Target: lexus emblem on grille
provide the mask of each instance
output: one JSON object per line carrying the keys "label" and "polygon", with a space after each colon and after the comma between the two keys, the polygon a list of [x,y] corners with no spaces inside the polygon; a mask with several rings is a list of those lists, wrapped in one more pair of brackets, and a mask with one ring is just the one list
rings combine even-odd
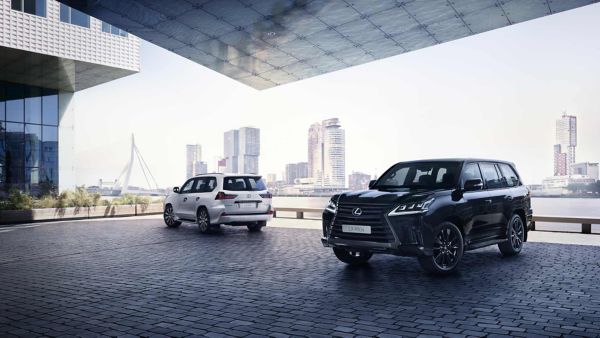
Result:
{"label": "lexus emblem on grille", "polygon": [[355,208],[352,210],[352,214],[355,216],[360,216],[362,213],[362,209],[360,208]]}

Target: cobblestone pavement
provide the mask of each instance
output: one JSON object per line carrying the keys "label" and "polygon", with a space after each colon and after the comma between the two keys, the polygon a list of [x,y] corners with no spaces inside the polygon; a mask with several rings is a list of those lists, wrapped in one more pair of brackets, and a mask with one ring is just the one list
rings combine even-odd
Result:
{"label": "cobblestone pavement", "polygon": [[262,233],[248,233],[245,228],[226,227],[215,235],[200,235],[193,225],[185,224],[177,229],[168,229],[157,219],[114,220],[59,223],[0,232],[0,336],[162,336],[179,337],[191,335],[215,337],[357,336],[522,336],[600,336],[600,247],[542,243],[526,243],[523,254],[512,258],[501,258],[496,246],[466,253],[458,274],[443,278],[426,275],[419,268],[415,259],[380,255],[373,258],[369,267],[348,268],[319,243],[319,230],[266,227]]}

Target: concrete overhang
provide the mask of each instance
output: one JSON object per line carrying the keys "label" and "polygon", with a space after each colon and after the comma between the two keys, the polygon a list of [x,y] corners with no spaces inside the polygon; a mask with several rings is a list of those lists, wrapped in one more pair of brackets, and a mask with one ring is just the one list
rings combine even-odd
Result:
{"label": "concrete overhang", "polygon": [[376,1],[366,0],[59,0],[126,31],[257,89],[264,89],[431,46],[594,3],[598,0],[380,0]]}
{"label": "concrete overhang", "polygon": [[0,80],[71,92],[78,91],[136,73],[136,71],[113,67],[54,56],[0,46]]}

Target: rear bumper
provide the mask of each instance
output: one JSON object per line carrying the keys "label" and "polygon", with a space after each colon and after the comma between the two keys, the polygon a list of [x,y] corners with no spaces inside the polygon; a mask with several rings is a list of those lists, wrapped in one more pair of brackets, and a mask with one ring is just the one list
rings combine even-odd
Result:
{"label": "rear bumper", "polygon": [[239,223],[244,223],[262,221],[270,221],[272,218],[272,213],[263,213],[259,214],[224,214],[226,215],[221,214],[218,218],[211,220],[211,224],[216,224]]}

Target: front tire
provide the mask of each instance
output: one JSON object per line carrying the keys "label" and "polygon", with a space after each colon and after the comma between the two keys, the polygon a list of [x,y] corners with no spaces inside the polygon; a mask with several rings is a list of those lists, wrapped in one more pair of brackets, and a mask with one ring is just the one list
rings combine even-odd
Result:
{"label": "front tire", "polygon": [[498,244],[499,249],[503,256],[513,256],[519,254],[521,251],[523,246],[525,230],[524,224],[522,218],[518,215],[514,214],[511,218],[508,224],[507,229],[507,241]]}
{"label": "front tire", "polygon": [[202,207],[197,210],[196,220],[200,233],[205,234],[211,232],[210,218],[207,209],[203,207]]}
{"label": "front tire", "polygon": [[173,208],[171,204],[169,204],[165,206],[165,207],[163,215],[163,218],[166,225],[171,228],[175,228],[182,224],[181,223],[181,222],[176,220],[175,214]]}
{"label": "front tire", "polygon": [[262,229],[262,227],[266,226],[266,221],[258,221],[258,222],[247,224],[247,227],[250,232],[260,232]]}
{"label": "front tire", "polygon": [[362,265],[366,264],[373,255],[371,252],[361,251],[352,251],[340,248],[333,248],[333,251],[336,257],[341,261],[347,264],[354,266]]}
{"label": "front tire", "polygon": [[454,271],[458,265],[463,255],[464,249],[464,244],[462,235],[457,226],[450,222],[444,222],[437,227],[434,232],[433,248],[433,252],[432,256],[424,256],[418,257],[419,264],[426,272],[437,274],[448,274]]}

